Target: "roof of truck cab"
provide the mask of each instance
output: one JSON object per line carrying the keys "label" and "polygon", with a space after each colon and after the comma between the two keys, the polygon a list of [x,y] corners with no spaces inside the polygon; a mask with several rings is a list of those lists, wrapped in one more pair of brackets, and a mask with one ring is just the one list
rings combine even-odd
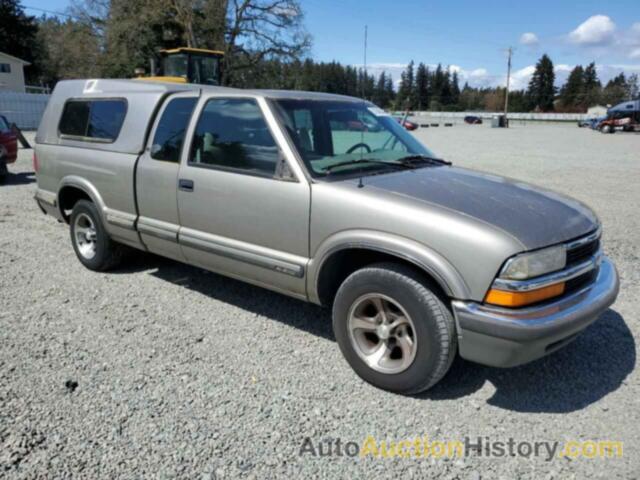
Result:
{"label": "roof of truck cab", "polygon": [[228,87],[153,81],[142,78],[132,79],[101,79],[71,80],[59,82],[59,86],[65,85],[67,91],[77,92],[76,96],[97,96],[107,94],[111,96],[121,95],[125,96],[139,94],[167,93],[185,91],[199,91],[217,93],[223,92],[235,95],[247,95],[278,99],[320,100],[331,101],[362,101],[362,99],[338,94],[291,90],[255,89],[241,89]]}

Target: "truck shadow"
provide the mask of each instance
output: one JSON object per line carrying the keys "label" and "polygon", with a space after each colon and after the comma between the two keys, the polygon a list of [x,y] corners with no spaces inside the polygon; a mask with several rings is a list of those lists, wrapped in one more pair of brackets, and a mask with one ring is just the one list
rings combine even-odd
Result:
{"label": "truck shadow", "polygon": [[[549,356],[523,366],[507,369],[487,367],[456,358],[449,373],[434,388],[414,398],[433,401],[458,399],[472,394],[483,387],[488,380],[497,390],[487,403],[493,406],[513,411],[526,412],[565,413],[583,409],[619,388],[634,368],[636,359],[635,341],[622,316],[610,308],[571,344]],[[179,285],[220,301],[334,342],[331,324],[331,315],[329,310],[197,268],[152,255],[140,254],[124,269],[119,269],[119,273],[147,271],[156,278]]]}
{"label": "truck shadow", "polygon": [[36,182],[35,172],[27,172],[13,173],[9,172],[4,179],[4,183],[0,182],[0,186],[5,185],[23,185],[30,184]]}
{"label": "truck shadow", "polygon": [[487,380],[497,389],[487,403],[494,406],[513,411],[537,413],[566,413],[582,409],[596,402],[608,394],[618,389],[635,367],[636,357],[635,341],[622,316],[614,310],[608,309],[596,322],[589,327],[570,344],[555,353],[534,362],[522,366],[506,369],[487,367],[457,358],[449,372],[441,382],[421,397],[435,400],[453,399],[468,395],[483,387]]}

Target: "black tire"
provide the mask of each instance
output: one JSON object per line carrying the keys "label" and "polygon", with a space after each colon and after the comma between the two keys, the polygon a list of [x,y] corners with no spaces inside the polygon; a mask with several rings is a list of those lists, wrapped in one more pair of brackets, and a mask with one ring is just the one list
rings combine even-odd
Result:
{"label": "black tire", "polygon": [[[339,346],[348,363],[361,378],[379,388],[403,394],[414,394],[428,389],[441,380],[450,368],[457,350],[457,341],[453,316],[445,304],[430,288],[429,281],[418,272],[403,265],[391,263],[379,263],[356,271],[345,280],[337,292],[333,307],[333,330]],[[391,298],[404,308],[413,321],[415,330],[413,334],[417,340],[415,355],[412,362],[405,370],[398,373],[383,373],[372,368],[363,360],[355,349],[350,338],[348,323],[349,313],[354,303],[364,296],[373,293],[379,293]]]}
{"label": "black tire", "polygon": [[9,173],[8,170],[5,160],[2,158],[0,158],[0,184],[4,184],[6,181]]}
{"label": "black tire", "polygon": [[[73,207],[70,219],[70,228],[71,242],[75,252],[80,262],[87,268],[94,271],[104,271],[109,270],[117,266],[120,262],[125,252],[125,247],[113,241],[109,236],[102,222],[97,208],[94,203],[86,200],[79,200]],[[83,219],[89,218],[94,226],[95,233],[94,252],[93,257],[89,257],[81,252],[76,231],[78,220],[81,215]]]}

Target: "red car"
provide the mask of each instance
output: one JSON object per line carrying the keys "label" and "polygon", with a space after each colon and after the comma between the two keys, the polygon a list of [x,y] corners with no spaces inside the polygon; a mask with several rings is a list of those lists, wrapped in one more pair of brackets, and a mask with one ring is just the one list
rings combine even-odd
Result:
{"label": "red car", "polygon": [[415,123],[408,120],[404,120],[404,122],[402,117],[394,117],[397,122],[403,126],[406,130],[411,131],[415,130],[418,128],[418,124]]}
{"label": "red car", "polygon": [[18,136],[12,129],[8,121],[4,116],[0,115],[0,180],[1,182],[8,173],[7,164],[13,163],[17,160],[18,144],[17,146]]}

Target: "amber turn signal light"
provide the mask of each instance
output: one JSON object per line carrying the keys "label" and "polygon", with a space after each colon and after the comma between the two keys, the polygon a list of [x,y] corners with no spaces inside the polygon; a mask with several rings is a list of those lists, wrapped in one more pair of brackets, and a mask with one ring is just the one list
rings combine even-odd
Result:
{"label": "amber turn signal light", "polygon": [[516,292],[493,289],[489,291],[484,302],[494,305],[508,307],[519,307],[535,303],[558,296],[563,294],[565,289],[565,283],[563,282],[534,290],[521,292]]}

